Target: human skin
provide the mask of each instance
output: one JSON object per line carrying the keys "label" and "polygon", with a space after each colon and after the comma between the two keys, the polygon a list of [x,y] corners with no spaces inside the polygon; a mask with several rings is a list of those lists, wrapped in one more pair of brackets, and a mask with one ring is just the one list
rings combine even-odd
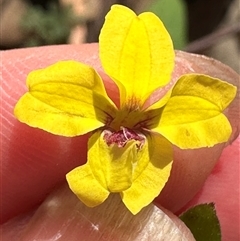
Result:
{"label": "human skin", "polygon": [[[98,57],[98,44],[86,45],[56,46],[6,51],[1,53],[2,64],[1,97],[1,121],[2,125],[1,138],[1,180],[2,184],[1,195],[1,223],[21,213],[26,212],[40,204],[49,193],[54,192],[56,196],[60,194],[53,189],[65,182],[65,173],[86,162],[87,150],[86,146],[88,135],[70,138],[56,136],[38,129],[32,128],[16,120],[13,114],[13,108],[19,98],[27,89],[25,83],[27,74],[32,70],[45,67],[60,60],[69,59],[79,60],[93,66],[99,72],[103,79],[109,96],[117,103],[117,88],[110,79],[103,73]],[[239,181],[238,154],[239,138],[230,147],[226,148],[223,155],[217,165],[215,166],[220,156],[225,144],[219,144],[212,148],[204,148],[197,150],[180,150],[174,146],[174,164],[170,179],[155,203],[161,205],[174,212],[178,211],[191,200],[191,205],[207,202],[215,202],[223,231],[223,240],[236,240],[239,234],[239,222],[238,218],[239,208]],[[239,86],[239,76],[224,65],[203,57],[190,55],[179,52],[176,59],[176,65],[172,79],[173,83],[183,73],[195,72],[208,74],[230,82]],[[226,113],[229,118],[233,128],[232,141],[239,135],[239,94]],[[193,200],[192,198],[202,186],[207,177],[208,179],[200,193]],[[159,91],[156,95],[162,95]],[[236,220],[230,224],[230,220]]]}

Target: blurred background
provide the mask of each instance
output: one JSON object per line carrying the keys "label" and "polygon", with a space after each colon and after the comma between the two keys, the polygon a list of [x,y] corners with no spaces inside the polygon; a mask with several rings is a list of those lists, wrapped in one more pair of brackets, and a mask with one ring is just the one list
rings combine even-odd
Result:
{"label": "blurred background", "polygon": [[47,0],[0,0],[0,24],[1,28],[0,37],[0,49],[3,50],[17,48],[48,45],[63,44],[80,44],[86,42],[98,42],[98,35],[104,21],[104,17],[109,10],[112,4],[121,4],[129,7],[137,13],[144,11],[152,11],[160,17],[173,38],[175,49],[184,50],[190,52],[204,54],[208,56],[213,57],[225,63],[240,73],[240,0]]}

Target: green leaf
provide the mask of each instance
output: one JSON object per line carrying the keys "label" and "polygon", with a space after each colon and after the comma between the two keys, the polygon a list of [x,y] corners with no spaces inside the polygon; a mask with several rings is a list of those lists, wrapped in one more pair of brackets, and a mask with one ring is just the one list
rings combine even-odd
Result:
{"label": "green leaf", "polygon": [[219,221],[216,212],[215,208],[214,203],[210,203],[208,204],[204,204],[198,205],[190,209],[181,215],[180,214],[180,219],[185,223],[192,233],[196,241],[221,241],[221,233]]}

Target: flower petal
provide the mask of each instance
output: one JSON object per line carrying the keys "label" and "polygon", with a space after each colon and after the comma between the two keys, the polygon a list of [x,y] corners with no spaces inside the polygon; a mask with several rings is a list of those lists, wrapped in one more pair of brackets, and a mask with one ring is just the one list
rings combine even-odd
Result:
{"label": "flower petal", "polygon": [[121,105],[127,105],[133,108],[137,106],[141,107],[150,94],[159,87],[167,84],[170,80],[171,74],[174,64],[174,53],[171,39],[163,24],[155,14],[149,12],[143,13],[138,16],[131,10],[125,7],[118,5],[114,5],[106,16],[106,20],[101,32],[99,39],[100,57],[104,70],[115,80],[119,87],[121,96]]}
{"label": "flower petal", "polygon": [[[125,191],[122,192],[122,199],[125,204],[130,211],[134,214],[138,213],[141,209],[153,201],[153,200],[161,191],[165,185],[170,175],[171,168],[172,164],[172,148],[170,142],[160,135],[156,134],[156,135],[152,134],[148,139],[148,147],[145,151],[145,155],[142,155],[142,158],[147,158],[149,164],[142,170],[141,166],[136,167],[133,180],[133,183],[131,187]],[[141,160],[138,161],[141,162]]]}
{"label": "flower petal", "polygon": [[102,203],[108,197],[109,193],[106,189],[103,188],[95,178],[93,174],[89,165],[90,164],[86,164],[84,165],[76,168],[69,172],[66,176],[68,183],[70,188],[81,201],[86,205],[90,207],[93,207],[98,205]]}
{"label": "flower petal", "polygon": [[230,103],[234,98],[236,94],[236,87],[226,82],[208,76],[189,74],[181,77],[173,89],[171,97],[162,111],[160,120],[155,121],[155,125],[152,126],[152,130],[160,133],[166,137],[171,142],[181,148],[198,148],[207,146],[210,147],[216,144],[227,141],[231,133],[231,126],[226,116],[222,112]]}
{"label": "flower petal", "polygon": [[75,61],[63,61],[55,64],[44,69],[34,71],[30,73],[27,79],[27,84],[29,88],[29,92],[22,97],[17,104],[14,111],[16,117],[21,121],[31,126],[40,128],[55,134],[66,136],[74,136],[83,134],[102,126],[103,126],[108,119],[114,118],[116,111],[116,107],[108,97],[101,79],[92,67],[91,67]]}
{"label": "flower petal", "polygon": [[146,108],[145,112],[146,112],[150,110],[158,109],[164,106],[168,101],[171,96],[172,90],[171,88],[170,90],[165,93],[166,94],[162,95],[162,97],[157,96],[159,95],[154,96],[154,94],[151,96],[150,96],[152,104],[151,104]]}
{"label": "flower petal", "polygon": [[88,162],[95,177],[102,186],[111,192],[120,192],[130,187],[132,183],[132,175],[134,167],[133,162],[137,159],[137,154],[136,141],[131,140],[127,142],[125,146],[119,148],[117,144],[112,144],[110,145],[106,143],[106,136],[109,132],[105,130],[104,132],[97,131],[93,134],[89,140]]}

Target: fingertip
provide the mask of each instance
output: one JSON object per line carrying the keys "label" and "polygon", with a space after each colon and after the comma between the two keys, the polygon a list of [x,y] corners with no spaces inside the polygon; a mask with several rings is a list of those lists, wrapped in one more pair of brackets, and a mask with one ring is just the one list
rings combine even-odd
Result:
{"label": "fingertip", "polygon": [[[63,185],[52,193],[44,202],[33,215],[30,220],[23,217],[24,225],[24,230],[21,230],[20,237],[24,240],[49,240],[58,235],[63,240],[70,240],[72,241],[81,239],[86,240],[127,240],[131,241],[138,240],[186,240],[190,241],[194,240],[193,236],[184,224],[175,216],[166,210],[162,210],[152,205],[145,208],[134,216],[124,205],[119,194],[110,195],[106,202],[94,208],[87,207],[77,199],[75,195],[70,191],[67,185]],[[16,230],[19,225],[20,220],[7,223],[3,229],[3,233],[6,237],[11,227]]]}
{"label": "fingertip", "polygon": [[[238,239],[240,233],[239,226],[240,222],[239,218],[240,208],[239,204],[240,198],[239,175],[239,159],[240,155],[239,151],[240,143],[240,135],[231,145],[230,145],[225,148],[222,153],[220,157],[218,162],[209,176],[203,186],[191,201],[185,205],[182,209],[178,211],[179,214],[191,207],[199,204],[208,203],[212,202],[215,203],[216,212],[219,219],[221,228],[222,236],[222,241],[234,240]],[[236,220],[233,222],[229,221],[231,220]]]}

